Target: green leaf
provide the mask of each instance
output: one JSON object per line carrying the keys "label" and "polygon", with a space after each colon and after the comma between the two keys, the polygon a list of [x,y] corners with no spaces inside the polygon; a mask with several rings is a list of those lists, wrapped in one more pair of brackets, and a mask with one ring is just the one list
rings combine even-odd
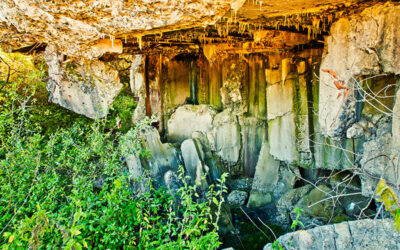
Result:
{"label": "green leaf", "polygon": [[397,207],[396,212],[394,219],[394,224],[395,228],[399,233],[400,231],[400,208],[398,208]]}
{"label": "green leaf", "polygon": [[214,197],[213,198],[213,203],[218,206],[219,204],[218,200]]}

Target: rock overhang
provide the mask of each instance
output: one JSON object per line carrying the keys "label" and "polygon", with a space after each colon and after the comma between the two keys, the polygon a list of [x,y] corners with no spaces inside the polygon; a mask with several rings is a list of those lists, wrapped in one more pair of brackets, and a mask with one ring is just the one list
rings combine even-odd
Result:
{"label": "rock overhang", "polygon": [[[225,43],[228,37],[237,37],[232,42],[246,42],[250,40],[259,41],[259,34],[254,33],[266,29],[278,29],[285,26],[293,31],[300,31],[314,37],[326,31],[332,20],[349,11],[364,7],[373,1],[345,0],[313,1],[301,0],[291,1],[223,0],[214,1],[208,0],[181,0],[172,2],[163,0],[127,1],[95,0],[83,2],[78,0],[62,1],[48,1],[44,2],[28,0],[21,1],[11,0],[4,0],[0,5],[0,43],[3,49],[9,49],[13,50],[23,47],[36,45],[35,49],[41,44],[54,44],[62,54],[75,57],[97,58],[106,52],[120,52],[114,49],[114,42],[142,49],[143,43],[147,42],[151,48],[158,42],[174,43],[185,46],[189,40],[198,44],[204,36],[203,43],[216,41],[221,38]],[[187,29],[191,35],[177,33],[173,32]],[[104,39],[108,39],[110,45],[104,45]]]}

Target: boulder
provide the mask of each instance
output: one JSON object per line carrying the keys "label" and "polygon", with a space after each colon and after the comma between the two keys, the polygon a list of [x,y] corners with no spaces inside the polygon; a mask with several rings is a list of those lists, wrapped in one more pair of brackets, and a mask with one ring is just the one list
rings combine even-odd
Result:
{"label": "boulder", "polygon": [[292,189],[297,179],[296,175],[300,176],[299,172],[286,166],[280,165],[280,162],[274,159],[269,152],[269,147],[268,142],[264,142],[261,149],[256,169],[255,177],[254,178],[252,188],[247,206],[250,207],[254,207],[263,206],[280,198],[283,194]]}
{"label": "boulder", "polygon": [[231,112],[233,111],[226,109],[222,112],[217,114],[214,118],[212,125],[212,129],[210,129],[208,138],[211,138],[211,147],[215,151],[216,155],[220,157],[226,164],[231,166],[236,164],[239,160],[240,153],[241,147],[241,138],[240,127],[236,115]]}
{"label": "boulder", "polygon": [[341,205],[344,209],[347,216],[359,218],[357,217],[362,216],[366,216],[364,215],[371,216],[372,214],[376,214],[372,210],[368,209],[370,202],[375,202],[370,200],[374,198],[367,197],[357,194],[358,195],[344,196],[339,199]]}
{"label": "boulder", "polygon": [[132,189],[134,193],[138,193],[138,194],[142,193],[146,193],[149,189],[146,183],[145,177],[143,171],[142,165],[140,159],[137,155],[133,154],[126,156],[126,161],[130,175],[130,177],[132,184]]}
{"label": "boulder", "polygon": [[193,141],[194,140],[199,146],[200,144],[199,149],[201,148],[201,150],[200,154],[202,158],[202,160],[205,166],[207,166],[207,178],[209,183],[213,183],[218,180],[221,176],[223,172],[227,171],[227,170],[224,165],[221,161],[219,157],[218,157],[214,154],[213,153],[210,148],[210,144],[207,137],[204,133],[197,131],[192,134]]}
{"label": "boulder", "polygon": [[203,160],[204,162],[204,155],[202,150],[201,145],[198,141],[191,139],[186,139],[181,145],[181,150],[182,156],[186,170],[189,175],[191,179],[191,183],[201,187],[203,191],[206,191],[208,187],[206,177],[208,167],[204,165]]}
{"label": "boulder", "polygon": [[107,114],[109,105],[111,105],[114,99],[119,93],[123,86],[120,82],[118,72],[110,66],[101,61],[97,60],[73,59],[64,60],[64,55],[58,52],[54,45],[48,45],[44,53],[46,63],[48,66],[49,79],[47,83],[47,88],[50,94],[49,101],[80,114],[84,115],[90,118],[102,118]]}
{"label": "boulder", "polygon": [[229,194],[227,198],[228,203],[231,205],[241,206],[245,204],[245,202],[248,196],[247,192],[239,190],[235,190],[230,193]]}
{"label": "boulder", "polygon": [[[400,249],[400,234],[394,228],[393,221],[388,219],[378,220],[365,219],[363,220],[344,222],[337,224],[321,226],[308,230],[302,230],[286,234],[277,239],[280,245],[286,249],[312,250],[323,249],[336,249],[340,250],[353,249],[368,249],[372,250],[381,249]],[[270,243],[264,247],[264,250],[274,249]]]}
{"label": "boulder", "polygon": [[123,140],[122,140],[126,147],[132,149],[134,148],[133,144],[139,143],[132,140],[140,140],[142,150],[149,152],[149,155],[142,156],[137,152],[129,152],[126,158],[127,164],[131,173],[134,178],[140,177],[145,169],[147,170],[152,178],[160,185],[165,184],[164,180],[164,176],[167,171],[177,171],[180,164],[180,161],[178,153],[175,147],[168,143],[162,143],[157,129],[151,126],[145,126],[139,131],[137,139],[130,139],[130,130],[127,134]]}
{"label": "boulder", "polygon": [[198,131],[205,133],[212,128],[212,124],[216,111],[209,105],[183,105],[176,110],[172,115],[168,122],[167,129],[168,127],[168,141],[173,142],[177,142],[181,143],[186,139],[191,138],[193,132]]}
{"label": "boulder", "polygon": [[325,223],[329,222],[342,213],[342,209],[338,203],[337,199],[326,199],[334,194],[331,189],[324,185],[320,185],[315,187],[311,192],[301,198],[295,206],[303,210],[302,215],[302,220],[304,217],[313,218],[321,221]]}
{"label": "boulder", "polygon": [[281,197],[277,202],[276,205],[279,215],[277,219],[278,222],[282,225],[288,227],[290,227],[291,218],[291,214],[299,200],[303,197],[307,195],[312,189],[312,186],[313,185],[309,184],[295,189],[290,190],[283,195]]}

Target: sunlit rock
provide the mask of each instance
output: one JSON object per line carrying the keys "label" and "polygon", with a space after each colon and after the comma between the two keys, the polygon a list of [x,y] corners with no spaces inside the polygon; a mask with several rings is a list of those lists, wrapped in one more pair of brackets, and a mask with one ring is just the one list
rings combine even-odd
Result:
{"label": "sunlit rock", "polygon": [[247,206],[250,207],[257,207],[262,206],[277,200],[285,193],[293,188],[295,183],[297,179],[296,175],[299,175],[299,172],[284,166],[280,166],[280,162],[277,160],[275,160],[269,152],[270,150],[268,143],[264,142],[261,149],[256,168],[256,170],[249,199]]}
{"label": "sunlit rock", "polygon": [[308,108],[307,85],[305,76],[296,74],[298,72],[288,73],[291,67],[286,59],[282,61],[281,69],[277,70],[266,70],[267,88],[267,102],[268,124],[268,131],[271,155],[280,160],[289,163],[295,163],[305,167],[309,166],[311,162],[311,155],[309,139],[309,121]]}
{"label": "sunlit rock", "polygon": [[196,131],[207,132],[212,126],[213,119],[216,113],[209,105],[183,105],[176,110],[172,115],[168,122],[168,140],[172,142],[182,142],[186,139],[191,138],[192,133]]}
{"label": "sunlit rock", "polygon": [[[164,182],[164,175],[168,170],[177,171],[179,166],[180,162],[177,149],[168,143],[161,143],[158,131],[154,127],[148,126],[141,129],[140,133],[139,138],[142,144],[143,149],[149,152],[150,156],[141,157],[141,162],[144,170],[149,171],[151,177],[155,179],[158,183],[163,184]],[[138,143],[133,141],[132,141],[132,143]]]}
{"label": "sunlit rock", "polygon": [[241,140],[240,127],[236,116],[229,110],[227,109],[222,112],[217,114],[214,118],[211,131],[210,132],[213,146],[216,153],[221,159],[229,165],[233,165],[237,163],[239,159],[241,146]]}
{"label": "sunlit rock", "polygon": [[71,110],[75,112],[86,116],[90,118],[99,118],[103,117],[107,114],[108,108],[121,89],[122,85],[119,80],[119,76],[117,71],[102,61],[97,60],[87,61],[89,60],[71,59],[64,60],[64,56],[58,52],[54,46],[49,45],[45,52],[45,59],[48,66],[49,79],[47,83],[47,88],[50,94],[49,101]]}
{"label": "sunlit rock", "polygon": [[[359,108],[356,104],[356,96],[353,90],[359,88],[356,77],[360,75],[372,75],[382,73],[380,72],[400,74],[400,49],[396,42],[400,36],[400,32],[397,28],[400,23],[399,15],[400,11],[400,6],[389,4],[383,4],[365,9],[361,14],[353,16],[349,18],[343,18],[334,23],[331,28],[331,34],[327,40],[327,54],[323,59],[321,65],[320,80],[319,113],[319,121],[323,134],[327,136],[339,137],[343,137],[350,126],[357,121],[356,113]],[[335,81],[342,81],[349,91],[337,88],[334,84]],[[331,74],[322,70],[333,70],[337,76],[337,79]]]}
{"label": "sunlit rock", "polygon": [[[132,1],[112,0],[83,2],[75,0],[66,2],[40,2],[29,0],[24,1],[4,0],[0,6],[0,31],[3,27],[7,32],[0,32],[0,41],[9,46],[17,46],[21,44],[38,43],[54,43],[61,52],[70,56],[78,56],[92,59],[101,56],[103,52],[119,52],[120,43],[113,38],[125,39],[128,37],[140,41],[143,33],[150,34],[158,33],[163,30],[167,31],[212,24],[226,13],[231,7],[237,9],[243,4],[243,0],[194,1],[180,0],[171,2],[154,0],[146,1]],[[103,43],[105,39],[110,39],[110,46],[98,45]],[[16,35],[20,35],[18,44],[14,41]]]}
{"label": "sunlit rock", "polygon": [[190,139],[186,139],[181,145],[181,150],[182,156],[187,173],[191,178],[192,185],[193,183],[200,187],[205,191],[208,187],[206,177],[208,171],[208,167],[204,163],[204,157],[200,142],[199,144],[196,140]]}
{"label": "sunlit rock", "polygon": [[145,74],[145,67],[144,63],[145,59],[143,55],[135,55],[133,58],[130,69],[130,88],[132,93],[138,98],[137,105],[133,114],[132,120],[134,124],[135,123],[145,118],[146,114],[146,97]]}
{"label": "sunlit rock", "polygon": [[[308,230],[301,230],[281,236],[277,240],[284,248],[289,249],[293,248],[303,250],[307,249],[315,250],[323,248],[328,249],[335,249],[342,250],[351,248],[352,249],[396,249],[400,247],[400,233],[397,232],[393,226],[393,221],[388,219],[380,219],[376,220],[368,219],[338,223],[340,224],[321,226]],[[264,250],[274,249],[271,243],[264,247]]]}

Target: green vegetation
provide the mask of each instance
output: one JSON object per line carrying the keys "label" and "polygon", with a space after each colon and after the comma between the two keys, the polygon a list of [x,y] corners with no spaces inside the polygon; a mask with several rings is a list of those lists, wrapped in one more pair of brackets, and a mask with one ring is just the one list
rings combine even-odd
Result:
{"label": "green vegetation", "polygon": [[[131,184],[128,170],[120,158],[126,150],[120,140],[123,131],[129,130],[131,134],[140,129],[140,125],[134,128],[118,126],[114,116],[104,120],[92,121],[73,114],[59,107],[47,103],[45,93],[45,85],[43,81],[45,68],[35,69],[32,61],[22,56],[12,59],[2,52],[2,58],[13,64],[13,69],[19,67],[21,71],[14,71],[9,81],[3,80],[0,85],[0,249],[22,249],[63,248],[67,249],[98,248],[116,249],[120,248],[139,249],[151,248],[166,249],[215,249],[220,245],[217,224],[223,199],[222,194],[227,190],[224,186],[224,178],[215,186],[211,186],[203,202],[196,202],[196,188],[188,185],[182,170],[180,176],[183,186],[173,198],[165,188],[156,189],[149,178],[143,177],[147,184],[148,192],[137,195],[131,192]],[[116,108],[112,111],[119,114],[121,121],[129,116]],[[140,145],[139,141],[131,141],[135,145]],[[132,110],[133,104],[128,106]],[[0,77],[5,79],[3,73]],[[177,198],[181,201],[176,203]]]}
{"label": "green vegetation", "polygon": [[296,218],[292,221],[291,229],[295,231],[299,224],[302,227],[304,227],[304,224],[299,220],[301,216],[301,214],[304,210],[300,208],[296,207],[295,207],[293,211],[291,212],[296,214]]}
{"label": "green vegetation", "polygon": [[397,231],[400,232],[400,205],[396,196],[393,190],[389,187],[384,179],[381,179],[378,184],[377,187],[376,191],[376,195],[380,197],[376,200],[379,202],[383,202],[386,211],[390,212],[394,219],[394,226]]}

